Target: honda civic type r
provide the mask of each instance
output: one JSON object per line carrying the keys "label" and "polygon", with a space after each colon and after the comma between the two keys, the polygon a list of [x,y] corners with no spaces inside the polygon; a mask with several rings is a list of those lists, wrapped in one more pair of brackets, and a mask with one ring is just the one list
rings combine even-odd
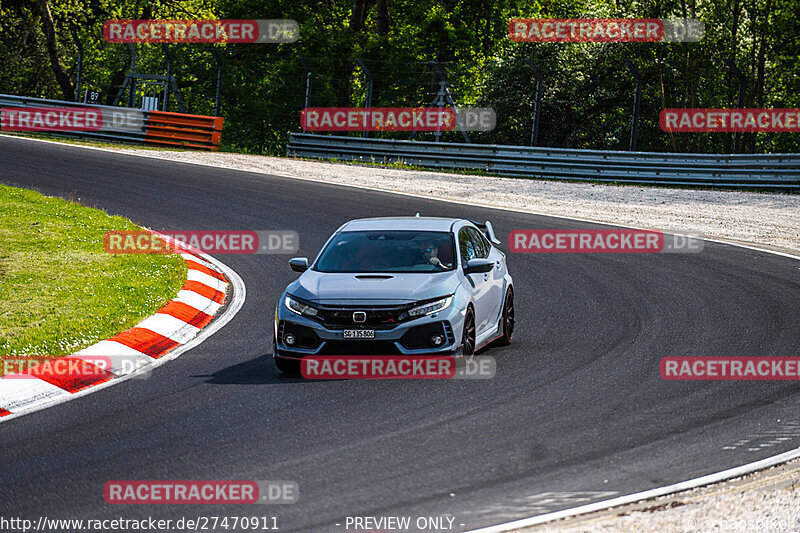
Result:
{"label": "honda civic type r", "polygon": [[305,257],[290,259],[290,267],[303,274],[287,287],[275,308],[273,357],[280,371],[297,371],[301,358],[318,355],[469,355],[493,341],[501,345],[510,344],[514,330],[514,306],[512,278],[507,270],[505,254],[496,247],[499,243],[489,222],[482,224],[460,219],[415,216],[360,219],[345,223],[328,240],[312,265]]}

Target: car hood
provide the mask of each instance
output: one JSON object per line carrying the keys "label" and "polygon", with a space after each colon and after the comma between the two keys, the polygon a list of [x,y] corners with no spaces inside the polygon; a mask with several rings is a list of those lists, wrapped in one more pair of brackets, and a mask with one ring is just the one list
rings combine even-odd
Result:
{"label": "car hood", "polygon": [[314,302],[328,304],[356,304],[361,302],[373,304],[409,303],[451,294],[455,291],[459,283],[456,271],[433,273],[373,273],[323,273],[307,270],[294,282],[287,287],[287,293]]}

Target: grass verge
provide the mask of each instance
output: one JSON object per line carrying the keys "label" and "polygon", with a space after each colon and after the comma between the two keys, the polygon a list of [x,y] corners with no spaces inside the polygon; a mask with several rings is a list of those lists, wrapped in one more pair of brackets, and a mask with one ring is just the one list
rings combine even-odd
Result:
{"label": "grass verge", "polygon": [[46,197],[34,191],[0,185],[0,355],[3,359],[36,356],[43,357],[67,355],[130,328],[160,308],[179,291],[186,279],[186,265],[178,255],[109,255],[103,248],[103,235],[110,230],[136,230],[141,229],[127,220],[59,198]]}

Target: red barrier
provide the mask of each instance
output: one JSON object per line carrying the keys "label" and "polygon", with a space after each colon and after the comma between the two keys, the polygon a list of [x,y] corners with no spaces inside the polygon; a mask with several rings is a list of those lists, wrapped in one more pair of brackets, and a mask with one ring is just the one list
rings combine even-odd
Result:
{"label": "red barrier", "polygon": [[225,118],[156,111],[148,111],[145,123],[145,143],[188,148],[218,150],[220,145],[222,131]]}

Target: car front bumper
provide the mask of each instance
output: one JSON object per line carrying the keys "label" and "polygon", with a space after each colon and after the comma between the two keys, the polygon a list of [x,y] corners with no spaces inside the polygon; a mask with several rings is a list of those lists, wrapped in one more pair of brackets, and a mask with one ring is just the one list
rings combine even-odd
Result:
{"label": "car front bumper", "polygon": [[[440,355],[455,355],[460,347],[464,313],[453,305],[441,311],[401,323],[389,329],[374,329],[374,339],[344,339],[344,329],[371,329],[367,327],[361,328],[358,324],[345,328],[338,327],[332,328],[317,321],[295,313],[285,308],[282,298],[276,312],[274,326],[275,356],[288,359],[301,359],[308,356],[323,355],[407,355],[411,356]],[[292,333],[295,339],[294,345],[290,345],[285,342],[287,333]],[[444,341],[439,345],[434,345],[431,339],[436,335],[441,336]]]}

